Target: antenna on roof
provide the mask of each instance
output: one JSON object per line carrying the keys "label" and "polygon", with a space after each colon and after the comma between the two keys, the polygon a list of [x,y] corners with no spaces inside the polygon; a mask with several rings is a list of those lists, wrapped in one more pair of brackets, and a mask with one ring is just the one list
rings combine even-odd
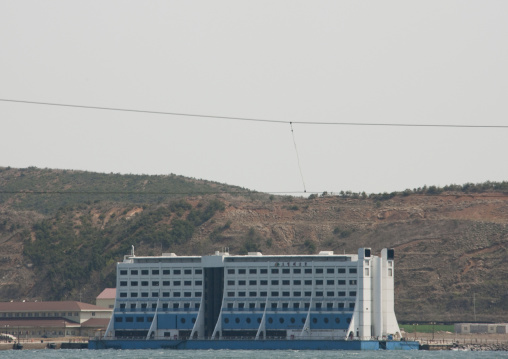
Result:
{"label": "antenna on roof", "polygon": [[132,257],[135,257],[134,245],[132,245],[132,254],[131,252]]}

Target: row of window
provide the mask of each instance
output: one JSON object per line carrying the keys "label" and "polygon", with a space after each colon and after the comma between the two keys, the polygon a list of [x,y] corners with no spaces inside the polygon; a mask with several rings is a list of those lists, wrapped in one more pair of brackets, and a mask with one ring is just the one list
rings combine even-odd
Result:
{"label": "row of window", "polygon": [[[150,282],[148,281],[130,281],[130,285],[131,287],[135,287],[139,285],[144,286],[149,286]],[[193,284],[192,280],[185,280],[183,283],[184,286],[192,286]],[[202,280],[198,280],[194,281],[194,286],[202,286],[203,283]],[[151,281],[151,287],[152,286],[160,286],[161,281]],[[173,286],[182,286],[182,281],[177,280],[179,281],[173,281]],[[162,286],[170,286],[172,282],[168,281],[162,281]],[[120,286],[128,286],[128,281],[120,281]]]}
{"label": "row of window", "polygon": [[[249,317],[244,318],[245,322],[245,323],[250,324],[253,320]],[[330,318],[326,317],[322,319],[325,324],[329,323],[330,322]],[[268,323],[271,324],[275,321],[272,317],[268,317],[267,320]],[[315,317],[311,319],[313,324],[317,324],[319,319]],[[294,324],[297,320],[293,317],[289,319],[289,323]],[[236,324],[240,324],[241,321],[239,317],[236,317],[234,320]],[[340,318],[335,316],[334,321],[337,324],[341,323],[340,322]],[[283,317],[279,317],[279,323],[284,324],[285,320]],[[227,317],[223,320],[225,324],[227,324],[231,321]],[[300,320],[302,324],[305,324],[306,320],[306,318],[301,318]],[[259,317],[255,319],[259,325],[261,322],[261,318]],[[351,320],[350,318],[347,318],[347,323],[349,324]]]}
{"label": "row of window", "polygon": [[[125,303],[121,303],[120,305],[120,309],[125,309],[129,308],[131,309],[135,309],[139,308],[144,309],[148,308],[155,309],[157,308],[157,303],[151,303],[150,305],[147,303],[130,303],[128,307]],[[180,303],[162,303],[162,309],[169,309],[171,308],[176,309],[185,308],[183,309],[188,309],[192,308],[191,303],[185,303],[181,306],[180,307]],[[199,309],[200,307],[200,303],[194,303],[193,308],[195,309]]]}
{"label": "row of window", "polygon": [[[228,280],[227,283],[228,286],[233,286],[235,285],[242,286],[246,285],[253,286],[258,284],[262,286],[264,285],[268,285],[268,280],[248,280],[250,281],[242,280],[237,281],[233,280]],[[271,280],[270,283],[272,286],[276,286],[280,284],[285,285],[291,285],[291,280]],[[293,285],[309,285],[313,285],[313,280],[293,280]],[[324,285],[325,281],[321,279],[316,279],[318,280],[314,280],[315,285]],[[337,280],[337,285],[346,285],[347,281],[343,279]],[[333,279],[326,280],[326,285],[335,285],[335,280]],[[349,285],[357,285],[357,279],[353,280],[349,280]]]}
{"label": "row of window", "polygon": [[[158,275],[162,272],[163,275],[170,275],[171,273],[174,275],[179,275],[183,274],[188,275],[192,274],[193,270],[191,269],[172,269],[174,270],[166,269],[161,270],[157,269],[152,269],[151,272],[152,275]],[[140,270],[136,269],[131,269],[130,271],[130,275],[139,275],[141,272],[141,275],[149,275],[151,270],[145,269]],[[194,274],[195,274],[199,275],[203,273],[203,269],[194,269]],[[121,269],[120,271],[120,275],[128,275],[128,270],[126,269]]]}
{"label": "row of window", "polygon": [[[284,302],[282,303],[274,302],[270,304],[269,308],[274,309],[290,309],[288,308],[298,309],[302,308],[309,309],[311,304],[308,302],[304,303],[303,307],[301,307],[299,302],[294,302],[290,308],[290,303]],[[332,302],[327,302],[325,307],[322,302],[313,302],[315,309],[320,309],[325,308],[329,309],[338,308],[345,308],[345,302],[340,302],[335,304]],[[255,309],[260,308],[258,309],[264,310],[266,306],[266,302],[260,303],[258,307],[256,302],[249,302],[247,308],[246,303],[237,303],[237,309]],[[230,302],[225,304],[228,309],[236,309],[233,302]],[[348,303],[349,308],[354,308],[355,302]]]}
{"label": "row of window", "polygon": [[79,316],[78,312],[37,312],[33,313],[29,312],[29,313],[24,312],[18,313],[7,313],[3,312],[5,313],[0,313],[0,317],[62,317]]}
{"label": "row of window", "polygon": [[[322,268],[273,268],[270,269],[271,274],[280,274],[278,273],[286,274],[290,274],[291,272],[294,274],[302,274],[300,273],[309,274],[322,274],[326,272],[327,274],[342,273],[346,273],[346,268],[344,267],[335,268],[330,268]],[[268,268],[251,268],[247,270],[242,268],[238,269],[231,268],[227,270],[227,274],[240,274],[240,275],[249,273],[250,274],[257,274],[258,272],[261,274],[268,274]],[[349,273],[357,273],[357,267],[349,267]]]}
{"label": "row of window", "polygon": [[[145,322],[145,317],[140,317],[142,316],[136,317],[130,317],[128,316],[124,318],[124,317],[117,316],[116,318],[115,316],[115,322],[120,323],[124,321],[128,323],[132,323],[134,322],[141,323]],[[181,319],[180,317],[180,323],[185,324],[187,320],[187,319],[182,317]],[[153,321],[153,317],[146,317],[146,322],[151,322]],[[196,318],[192,318],[191,321],[194,324],[196,322]]]}
{"label": "row of window", "polygon": [[[144,297],[149,297],[156,298],[160,296],[165,297],[170,297],[170,292],[161,292],[163,293],[155,292],[140,292],[142,293],[135,292],[131,292],[130,295],[131,298]],[[200,297],[202,296],[202,292],[182,292],[184,293],[178,292],[173,292],[173,297]],[[126,292],[120,292],[120,298],[124,298],[128,297],[128,293]]]}
{"label": "row of window", "polygon": [[[288,291],[281,291],[283,292],[275,291],[270,292],[270,297],[280,297],[278,296],[287,297],[312,297],[312,291],[307,291],[302,292],[300,291],[293,291],[292,293]],[[227,292],[227,297],[247,297],[247,293],[249,297],[268,297],[268,292],[264,291],[260,291],[259,294],[255,291],[248,292],[239,291],[241,292]],[[329,291],[325,292],[321,291],[315,291],[314,297],[335,297],[335,291]],[[346,297],[346,291],[338,291],[337,294],[338,297]],[[356,291],[349,291],[349,296],[353,297],[356,296]]]}

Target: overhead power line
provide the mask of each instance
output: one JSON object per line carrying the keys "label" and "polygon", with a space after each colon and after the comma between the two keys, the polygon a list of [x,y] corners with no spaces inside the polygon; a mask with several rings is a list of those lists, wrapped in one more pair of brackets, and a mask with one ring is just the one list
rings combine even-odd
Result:
{"label": "overhead power line", "polygon": [[289,124],[314,125],[331,125],[354,126],[367,126],[390,127],[423,127],[446,128],[475,128],[498,129],[508,129],[508,125],[474,125],[440,124],[415,124],[393,123],[352,122],[347,122],[299,121],[292,121],[276,120],[253,118],[243,117],[225,116],[198,114],[170,112],[120,108],[82,105],[42,102],[30,101],[24,100],[0,99],[3,102],[50,106],[76,108],[95,110],[114,111],[149,114],[175,116],[180,116],[201,118],[222,119],[226,120],[243,121]]}

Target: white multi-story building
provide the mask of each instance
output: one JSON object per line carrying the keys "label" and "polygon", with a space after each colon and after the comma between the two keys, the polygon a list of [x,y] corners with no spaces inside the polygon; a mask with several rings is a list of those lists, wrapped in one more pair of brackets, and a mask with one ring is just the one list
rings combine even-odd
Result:
{"label": "white multi-story building", "polygon": [[400,337],[400,332],[394,311],[394,249],[383,249],[380,257],[372,256],[370,248],[360,248],[357,255],[338,255],[326,250],[316,255],[263,255],[257,252],[236,256],[222,251],[209,256],[178,256],[170,254],[154,257],[138,257],[131,253],[117,266],[117,288],[114,314],[106,332],[106,337],[123,338],[210,338],[225,339],[229,338],[332,339],[380,339],[391,336]]}

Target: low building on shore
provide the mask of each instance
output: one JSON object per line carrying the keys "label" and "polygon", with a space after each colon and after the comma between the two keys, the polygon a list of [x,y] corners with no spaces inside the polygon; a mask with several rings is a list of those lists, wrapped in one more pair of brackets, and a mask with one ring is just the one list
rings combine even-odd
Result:
{"label": "low building on shore", "polygon": [[455,333],[462,334],[504,334],[508,333],[508,323],[456,323],[454,327]]}
{"label": "low building on shore", "polygon": [[10,334],[20,339],[43,338],[73,336],[93,336],[96,331],[106,328],[112,315],[112,309],[76,301],[50,301],[46,302],[0,302],[0,333]]}

